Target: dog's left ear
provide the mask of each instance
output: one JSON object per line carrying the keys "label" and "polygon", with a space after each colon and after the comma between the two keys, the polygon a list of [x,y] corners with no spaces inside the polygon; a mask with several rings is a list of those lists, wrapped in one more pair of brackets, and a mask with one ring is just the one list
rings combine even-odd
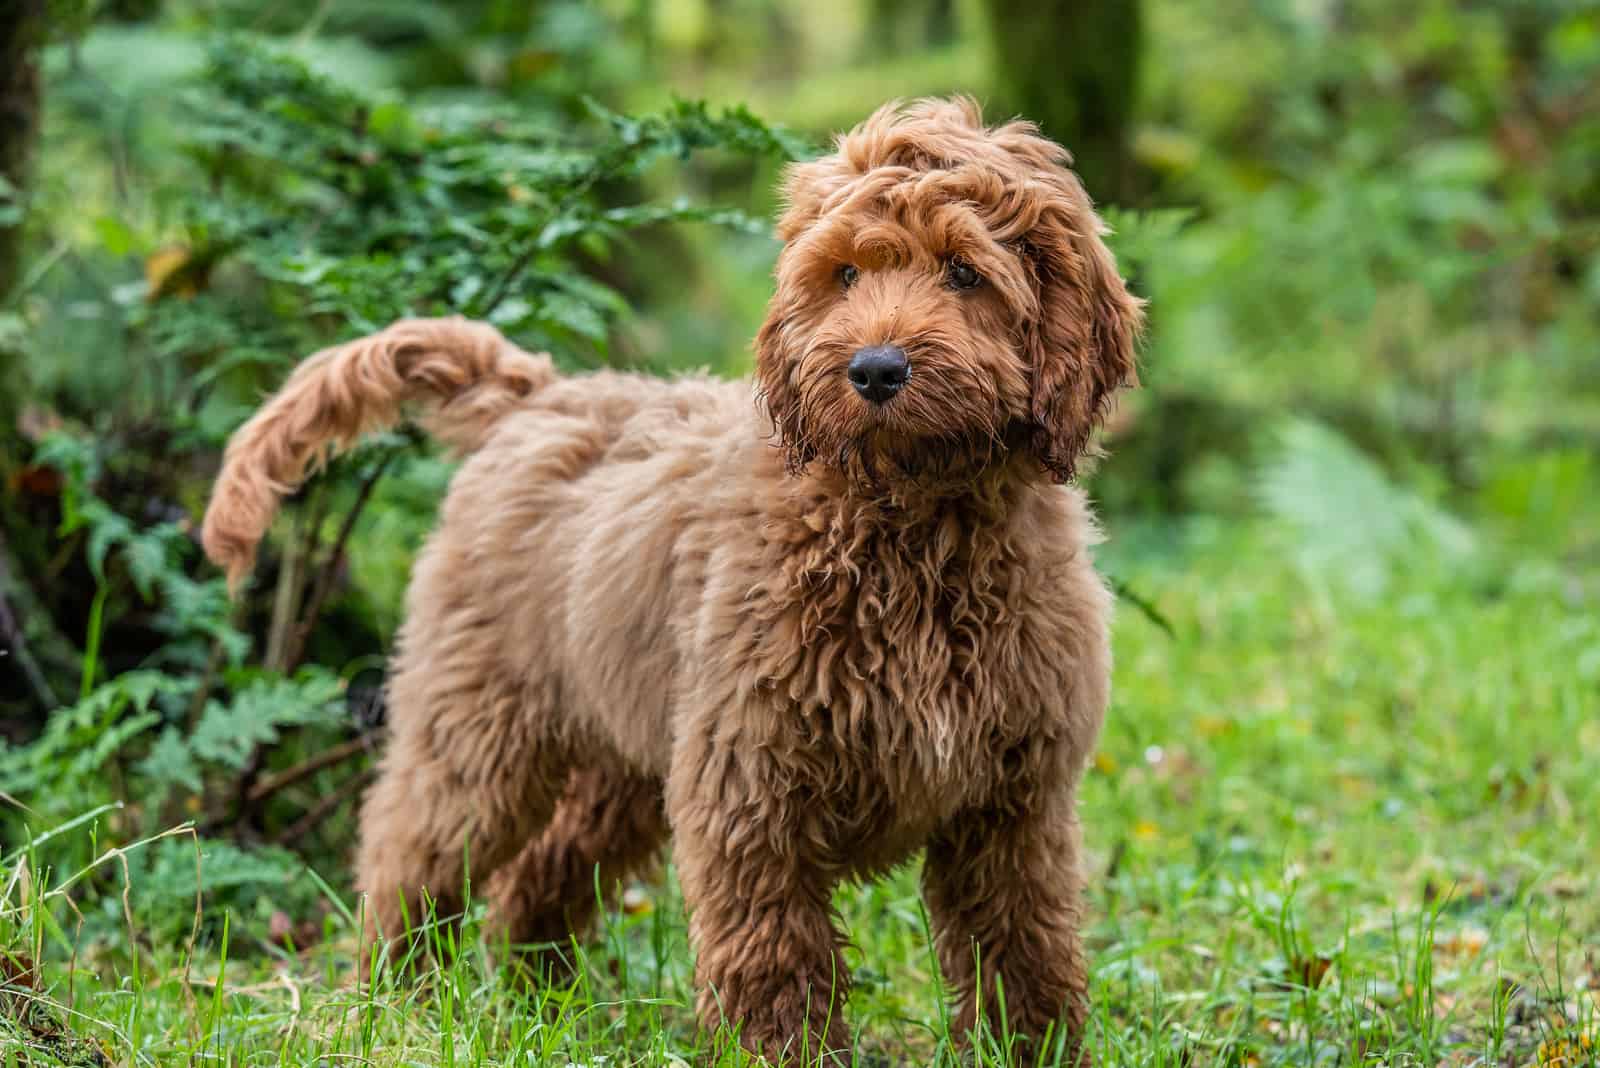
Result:
{"label": "dog's left ear", "polygon": [[1039,299],[1039,312],[1026,337],[1034,375],[1031,396],[1032,447],[1040,462],[1057,481],[1069,481],[1119,387],[1137,384],[1136,345],[1144,324],[1143,301],[1130,294],[1102,237],[1106,231],[1075,178],[1069,176],[1028,234],[1024,254],[1033,275]]}

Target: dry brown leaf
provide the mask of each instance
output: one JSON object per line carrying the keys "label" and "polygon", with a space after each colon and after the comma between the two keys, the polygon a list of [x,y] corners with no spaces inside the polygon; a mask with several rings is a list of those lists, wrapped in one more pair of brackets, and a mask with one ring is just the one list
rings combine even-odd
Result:
{"label": "dry brown leaf", "polygon": [[1331,966],[1332,958],[1319,954],[1307,958],[1297,959],[1291,964],[1291,973],[1297,983],[1303,988],[1315,990],[1320,986]]}

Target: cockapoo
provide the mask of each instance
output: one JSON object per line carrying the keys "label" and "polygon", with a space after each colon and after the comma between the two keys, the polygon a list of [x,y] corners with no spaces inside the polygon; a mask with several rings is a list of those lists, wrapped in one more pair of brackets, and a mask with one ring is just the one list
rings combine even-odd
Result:
{"label": "cockapoo", "polygon": [[943,972],[960,1000],[955,1027],[970,1030],[979,1015],[1035,1040],[1053,1031],[1076,1048],[1087,1014],[1075,793],[1108,704],[1110,596],[1089,559],[1096,529],[1082,493],[1068,484],[1116,390],[1133,381],[1142,303],[1125,289],[1093,208],[1061,148],[1021,121],[988,128],[969,99],[885,107],[837,141],[833,153],[788,169],[775,294],[758,337],[754,385],[691,376],[670,380],[613,372],[565,376],[481,323],[415,319],[310,357],[230,443],[205,522],[204,545],[235,581],[246,573],[279,500],[329,451],[414,413],[464,458],[412,580],[388,692],[391,740],[362,812],[357,881],[368,898],[369,938],[397,936],[435,900],[440,915],[459,909],[467,872],[487,883],[492,916],[514,943],[560,940],[592,918],[596,875],[608,887],[652,861],[670,836],[696,950],[701,1023],[734,1025],[744,1045],[778,1061],[846,1047],[847,970],[830,894],[841,880],[877,877],[924,850],[923,887]]}

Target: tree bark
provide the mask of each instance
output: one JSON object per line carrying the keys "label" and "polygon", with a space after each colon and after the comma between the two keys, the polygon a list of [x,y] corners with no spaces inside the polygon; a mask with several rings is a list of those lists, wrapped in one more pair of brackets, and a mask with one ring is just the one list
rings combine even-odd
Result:
{"label": "tree bark", "polygon": [[[45,0],[6,0],[0,7],[0,175],[18,195],[27,188],[29,167],[39,122],[40,98],[39,46],[44,34]],[[0,301],[9,296],[20,273],[21,226],[0,224]]]}
{"label": "tree bark", "polygon": [[1039,124],[1044,133],[1063,144],[1074,156],[1075,168],[1096,202],[1124,200],[1130,194],[1129,135],[1136,101],[1142,40],[1140,0],[988,0],[986,7],[995,59],[998,104]]}
{"label": "tree bark", "polygon": [[[26,364],[22,352],[0,340],[0,690],[21,696],[24,704],[42,713],[54,706],[56,696],[49,675],[72,671],[76,653],[58,634],[27,581],[29,566],[13,556],[6,534],[17,518],[9,500],[13,473],[25,452],[16,421],[27,395]],[[4,309],[22,275],[22,224],[5,221],[29,186],[31,158],[38,133],[41,103],[40,50],[45,34],[46,0],[0,0],[0,175],[11,194],[0,201],[0,310]]]}

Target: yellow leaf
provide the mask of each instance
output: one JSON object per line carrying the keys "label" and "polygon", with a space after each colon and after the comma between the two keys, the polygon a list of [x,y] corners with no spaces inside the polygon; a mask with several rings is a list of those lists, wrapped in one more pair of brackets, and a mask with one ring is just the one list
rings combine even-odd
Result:
{"label": "yellow leaf", "polygon": [[145,261],[145,276],[148,288],[147,299],[153,301],[166,296],[192,297],[199,292],[205,272],[205,268],[195,262],[192,255],[193,250],[186,245],[171,245],[153,252]]}
{"label": "yellow leaf", "polygon": [[1160,836],[1160,827],[1155,823],[1148,820],[1141,820],[1136,823],[1133,831],[1134,837],[1142,841],[1150,841],[1156,839]]}

